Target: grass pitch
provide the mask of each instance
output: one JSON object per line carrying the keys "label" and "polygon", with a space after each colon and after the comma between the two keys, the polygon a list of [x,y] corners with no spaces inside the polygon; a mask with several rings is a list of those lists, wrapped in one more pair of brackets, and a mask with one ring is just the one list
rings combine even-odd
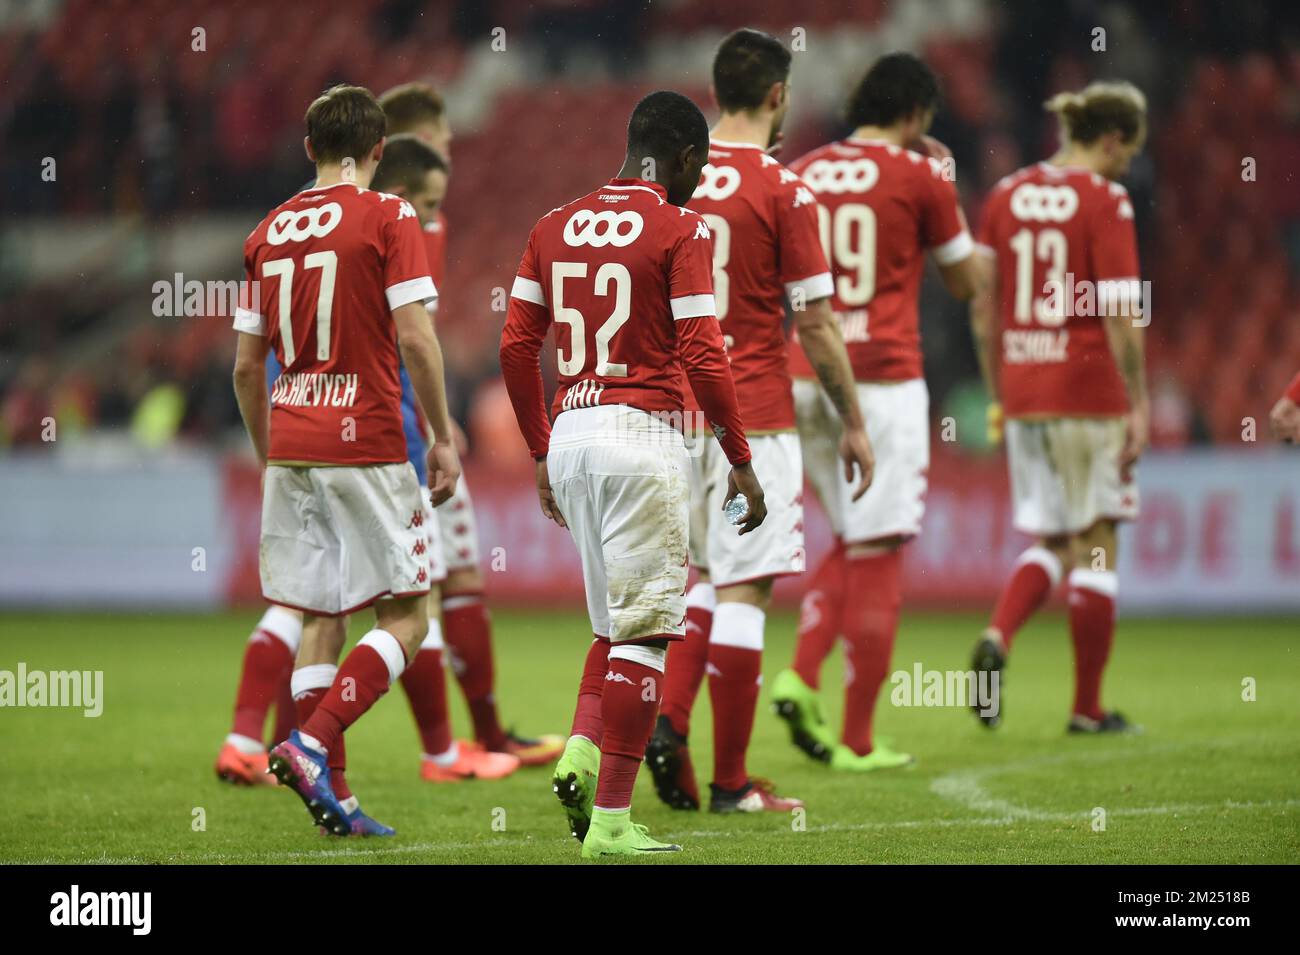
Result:
{"label": "grass pitch", "polygon": [[[1005,687],[1003,727],[988,733],[964,709],[881,706],[878,734],[920,758],[913,769],[858,776],[834,773],[796,752],[763,699],[750,756],[750,770],[809,803],[805,819],[677,813],[657,802],[644,769],[637,783],[635,815],[655,836],[682,842],[686,851],[647,863],[1169,863],[1296,862],[1300,857],[1300,659],[1295,622],[1278,619],[1122,620],[1104,698],[1147,729],[1139,737],[1067,737],[1064,732],[1071,692],[1071,661],[1064,620],[1047,613],[1020,634]],[[341,840],[319,837],[298,800],[284,791],[237,789],[217,782],[211,767],[228,724],[242,647],[256,614],[171,615],[39,614],[0,614],[0,670],[103,670],[104,708],[100,718],[85,718],[79,710],[0,708],[0,861],[84,863],[578,863],[579,850],[549,789],[547,769],[522,770],[504,782],[431,786],[418,780],[418,741],[402,692],[397,687],[349,733],[349,777],[368,812],[399,830],[395,840]],[[566,732],[589,630],[578,614],[496,612],[498,693],[504,718],[524,733]],[[981,620],[973,616],[905,613],[893,663],[897,670],[964,668]],[[794,621],[787,613],[770,618],[765,670],[769,678],[791,659]],[[705,691],[692,728],[694,759],[705,789],[711,764],[711,723]],[[824,675],[828,708],[839,722],[840,655],[835,653]],[[469,724],[453,682],[454,718],[460,736]],[[1255,680],[1255,702],[1242,700],[1245,679]]]}

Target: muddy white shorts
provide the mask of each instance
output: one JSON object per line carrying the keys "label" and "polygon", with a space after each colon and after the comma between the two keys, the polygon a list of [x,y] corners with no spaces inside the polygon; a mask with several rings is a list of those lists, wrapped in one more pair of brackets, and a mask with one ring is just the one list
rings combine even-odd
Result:
{"label": "muddy white shorts", "polygon": [[688,521],[687,456],[681,434],[674,427],[638,409],[619,405],[566,410],[555,419],[547,460],[551,487],[581,557],[587,603],[594,632],[616,642],[655,636],[680,637],[684,632]]}
{"label": "muddy white shorts", "polygon": [[920,532],[928,481],[929,451],[929,396],[923,378],[893,383],[856,383],[856,389],[876,462],[872,485],[859,501],[852,501],[853,484],[845,481],[838,451],[842,431],[838,414],[818,382],[796,378],[793,388],[798,428],[807,476],[822,504],[835,535],[850,545],[895,536],[913,537]]}
{"label": "muddy white shorts", "polygon": [[433,520],[411,464],[405,463],[359,467],[304,467],[271,465],[266,469],[261,526],[260,571],[264,597],[271,602],[321,616],[344,615],[366,607],[381,598],[426,594],[431,584],[429,528]]}
{"label": "muddy white shorts", "polygon": [[803,530],[803,478],[799,438],[793,432],[749,437],[753,468],[763,489],[768,514],[763,524],[747,535],[739,535],[737,527],[729,522],[722,510],[727,493],[730,464],[711,433],[688,439],[688,450],[691,455],[691,557],[694,565],[708,571],[715,588],[802,572],[806,563]]}
{"label": "muddy white shorts", "polygon": [[1101,519],[1132,520],[1138,515],[1139,498],[1136,483],[1121,480],[1119,458],[1125,444],[1125,425],[1122,417],[1097,418],[1007,419],[1004,430],[1013,499],[1013,524],[1018,531],[1036,536],[1052,536],[1081,533]]}
{"label": "muddy white shorts", "polygon": [[441,541],[441,560],[447,571],[478,569],[479,561],[478,532],[472,499],[464,476],[462,475],[453,496],[435,510]]}

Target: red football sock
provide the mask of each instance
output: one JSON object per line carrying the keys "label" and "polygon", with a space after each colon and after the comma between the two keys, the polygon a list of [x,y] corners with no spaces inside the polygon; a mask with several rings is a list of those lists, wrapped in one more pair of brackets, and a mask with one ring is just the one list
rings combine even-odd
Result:
{"label": "red football sock", "polygon": [[608,668],[608,656],[611,646],[608,638],[596,636],[587,654],[580,683],[575,714],[569,736],[583,736],[600,747],[603,738],[602,699]]}
{"label": "red football sock", "polygon": [[845,575],[845,607],[842,624],[846,647],[846,679],[844,721],[842,742],[860,756],[871,753],[873,720],[879,691],[888,674],[897,628],[901,598],[902,550],[896,547],[884,553],[847,559]]}
{"label": "red football sock", "polygon": [[444,753],[452,746],[452,735],[448,710],[445,677],[442,658],[442,640],[439,621],[431,619],[429,634],[412,661],[403,672],[400,678],[419,732],[423,753],[434,756]]}
{"label": "red football sock", "polygon": [[661,671],[645,664],[621,658],[610,658],[601,705],[604,732],[601,744],[601,761],[594,806],[606,810],[622,810],[630,807],[634,782],[652,731],[662,693],[663,675]]}
{"label": "red football sock", "polygon": [[661,713],[669,719],[675,731],[684,737],[689,735],[690,715],[705,674],[716,597],[711,584],[701,582],[692,587],[687,597],[685,637],[671,646],[667,659]]}
{"label": "red football sock", "polygon": [[[331,787],[339,800],[349,798],[352,794],[346,779],[346,755],[344,737],[340,735],[335,746],[328,751],[327,762],[331,775]],[[303,726],[315,711],[330,687],[325,686],[303,690],[293,701],[298,723]]]}
{"label": "red football sock", "polygon": [[1012,574],[1000,594],[990,622],[991,627],[1000,631],[1004,645],[1009,650],[1016,633],[1032,615],[1042,607],[1061,578],[1062,568],[1059,559],[1043,547],[1032,547],[1022,553]]}
{"label": "red football sock", "polygon": [[793,667],[806,684],[815,689],[819,687],[821,666],[832,649],[836,638],[839,634],[844,595],[845,553],[843,542],[837,539],[816,570],[801,603],[796,649]]}
{"label": "red football sock", "polygon": [[1099,721],[1104,715],[1100,699],[1102,676],[1112,648],[1115,628],[1115,598],[1117,591],[1117,577],[1113,571],[1095,571],[1088,569],[1075,569],[1069,576],[1069,620],[1075,658],[1075,693],[1073,712]]}
{"label": "red football sock", "polygon": [[261,740],[267,716],[272,703],[277,699],[281,685],[287,681],[293,668],[294,658],[293,652],[285,642],[266,629],[256,629],[246,645],[236,696],[232,732],[256,740]]}
{"label": "red football sock", "polygon": [[332,751],[344,730],[355,722],[388,690],[392,680],[398,676],[406,666],[405,651],[395,637],[385,631],[377,629],[367,633],[345,659],[332,685],[307,722],[302,724],[301,732],[314,738],[327,752]]}
{"label": "red football sock", "polygon": [[276,712],[272,746],[288,738],[290,732],[298,726],[296,706],[291,690],[291,678],[292,668],[285,675],[278,688],[275,714]]}
{"label": "red football sock", "polygon": [[489,750],[502,751],[507,747],[507,737],[500,723],[494,695],[494,662],[492,646],[490,616],[481,596],[477,594],[463,594],[443,598],[443,618],[447,644],[457,663],[453,668],[467,702],[476,738]]}
{"label": "red football sock", "polygon": [[746,755],[752,732],[760,684],[765,613],[761,608],[741,603],[720,603],[716,610],[708,657],[709,671],[709,691],[713,712],[714,748],[714,783],[721,788],[734,791],[743,787],[749,780],[746,764]]}

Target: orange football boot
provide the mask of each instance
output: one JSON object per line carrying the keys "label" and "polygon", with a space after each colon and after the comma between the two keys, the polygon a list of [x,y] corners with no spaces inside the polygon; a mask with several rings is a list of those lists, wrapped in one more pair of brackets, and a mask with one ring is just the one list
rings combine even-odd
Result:
{"label": "orange football boot", "polygon": [[486,751],[474,744],[459,741],[457,761],[448,766],[442,766],[427,758],[421,759],[421,778],[425,781],[438,783],[457,782],[472,779],[500,779],[511,775],[520,765],[519,758],[511,754]]}
{"label": "orange football boot", "polygon": [[243,752],[229,742],[222,747],[215,765],[215,771],[219,779],[233,784],[254,786],[263,785],[273,786],[278,785],[278,780],[268,772],[268,757],[265,751],[250,754]]}

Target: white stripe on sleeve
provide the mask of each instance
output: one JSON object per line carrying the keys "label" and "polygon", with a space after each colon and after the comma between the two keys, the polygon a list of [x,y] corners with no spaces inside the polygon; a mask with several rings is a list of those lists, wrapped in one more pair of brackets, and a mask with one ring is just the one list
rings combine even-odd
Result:
{"label": "white stripe on sleeve", "polygon": [[266,332],[265,316],[237,306],[234,316],[233,327],[237,331],[260,336],[265,336]]}
{"label": "white stripe on sleeve", "polygon": [[717,314],[714,296],[710,294],[697,294],[699,295],[684,296],[670,299],[670,305],[674,321],[697,317],[713,316]]}
{"label": "white stripe on sleeve", "polygon": [[806,303],[829,297],[833,294],[834,288],[831,272],[825,272],[801,279],[785,283],[785,291],[788,298],[793,301],[796,291],[802,289],[803,299]]}
{"label": "white stripe on sleeve", "polygon": [[974,250],[974,242],[969,232],[963,229],[960,233],[950,240],[936,247],[931,250],[935,260],[939,265],[950,265],[962,261],[971,255]]}
{"label": "white stripe on sleeve", "polygon": [[428,275],[398,283],[386,289],[385,293],[390,311],[398,309],[404,305],[416,302],[428,303],[437,299],[438,293],[431,278]]}
{"label": "white stripe on sleeve", "polygon": [[547,304],[542,286],[537,281],[517,275],[512,286],[511,297],[532,303],[543,307]]}

